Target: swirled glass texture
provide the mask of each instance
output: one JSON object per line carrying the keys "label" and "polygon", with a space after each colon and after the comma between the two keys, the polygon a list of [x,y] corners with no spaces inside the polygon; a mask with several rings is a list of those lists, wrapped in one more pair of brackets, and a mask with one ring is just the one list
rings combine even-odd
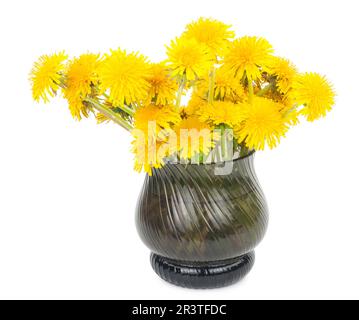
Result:
{"label": "swirled glass texture", "polygon": [[142,190],[139,197],[136,212],[136,225],[140,236],[143,241],[152,252],[166,258],[192,263],[197,262],[208,262],[219,261],[238,257],[252,251],[264,236],[267,227],[268,217],[268,212],[265,198],[256,176],[253,164],[254,154],[252,153],[247,156],[233,160],[231,174],[217,175],[218,164],[177,164],[169,163],[160,169],[155,169],[152,176],[146,176]]}

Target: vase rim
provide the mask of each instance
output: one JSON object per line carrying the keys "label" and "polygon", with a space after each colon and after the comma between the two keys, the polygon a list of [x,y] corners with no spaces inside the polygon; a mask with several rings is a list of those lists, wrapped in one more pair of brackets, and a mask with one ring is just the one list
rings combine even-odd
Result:
{"label": "vase rim", "polygon": [[254,155],[256,151],[255,150],[251,150],[249,153],[244,156],[241,157],[241,156],[234,157],[232,160],[228,160],[219,162],[201,163],[189,163],[173,162],[169,161],[164,164],[166,165],[173,165],[192,166],[205,166],[222,164],[230,161],[235,162],[240,161],[253,156]]}

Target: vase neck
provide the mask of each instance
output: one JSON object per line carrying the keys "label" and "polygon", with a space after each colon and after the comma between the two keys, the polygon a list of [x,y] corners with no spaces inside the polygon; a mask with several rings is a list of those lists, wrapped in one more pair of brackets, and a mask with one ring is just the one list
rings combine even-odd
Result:
{"label": "vase neck", "polygon": [[189,180],[206,177],[209,179],[225,179],[226,177],[241,176],[246,176],[249,174],[253,174],[254,170],[253,162],[254,158],[254,151],[252,153],[244,157],[238,157],[233,160],[207,164],[191,164],[175,163],[171,162],[167,163],[161,168],[153,170],[153,177],[161,179],[168,179],[172,178],[176,179],[180,176]]}

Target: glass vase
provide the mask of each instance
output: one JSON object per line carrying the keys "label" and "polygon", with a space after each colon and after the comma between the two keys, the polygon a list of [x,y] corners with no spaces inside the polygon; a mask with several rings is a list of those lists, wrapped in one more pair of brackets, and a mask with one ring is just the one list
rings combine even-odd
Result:
{"label": "glass vase", "polygon": [[[154,270],[161,278],[173,284],[190,288],[214,288],[229,285],[243,278],[252,268],[254,261],[254,249],[264,236],[267,227],[268,217],[268,212],[265,198],[256,176],[253,164],[254,152],[234,160],[230,163],[214,164],[179,164],[169,163],[160,169],[154,169],[152,176],[147,175],[139,197],[136,212],[136,224],[140,237],[151,251],[151,263]],[[221,165],[230,167],[230,171],[224,174],[219,169]]]}

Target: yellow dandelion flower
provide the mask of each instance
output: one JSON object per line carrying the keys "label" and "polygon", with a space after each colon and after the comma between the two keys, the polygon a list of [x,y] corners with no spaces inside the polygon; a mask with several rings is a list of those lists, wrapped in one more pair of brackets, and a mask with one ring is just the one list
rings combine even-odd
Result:
{"label": "yellow dandelion flower", "polygon": [[[232,75],[223,68],[219,68],[215,73],[215,80],[213,93],[214,99],[221,100],[229,100],[235,102],[242,101],[246,97],[244,89],[239,80]],[[208,93],[209,87],[209,77],[207,77],[200,85],[202,89]]]}
{"label": "yellow dandelion flower", "polygon": [[250,105],[248,102],[241,105],[241,118],[242,122],[235,129],[235,133],[238,138],[238,141],[244,141],[247,147],[251,149],[263,150],[266,144],[271,148],[275,147],[279,142],[281,137],[284,136],[288,128],[286,120],[279,111],[281,106],[277,103],[269,99],[259,97],[255,97]]}
{"label": "yellow dandelion flower", "polygon": [[214,125],[218,125],[225,124],[232,127],[240,121],[241,117],[241,112],[239,104],[235,104],[229,101],[214,101],[213,104],[206,105],[202,110],[200,117],[201,121],[208,121],[214,124]]}
{"label": "yellow dandelion flower", "polygon": [[64,63],[68,56],[63,52],[59,52],[52,55],[45,55],[41,56],[37,62],[35,62],[34,66],[30,74],[30,80],[32,84],[32,95],[34,100],[38,102],[42,99],[45,103],[49,101],[49,97],[54,97],[59,87],[61,77],[61,73],[64,68]]}
{"label": "yellow dandelion flower", "polygon": [[132,147],[131,149],[134,154],[135,159],[134,163],[134,167],[135,171],[139,172],[144,171],[150,176],[152,176],[152,168],[161,168],[164,164],[164,160],[168,153],[163,151],[166,148],[162,148],[163,143],[157,141],[153,139],[147,140],[142,137],[136,137],[132,142]]}
{"label": "yellow dandelion flower", "polygon": [[163,62],[156,64],[152,64],[150,70],[150,75],[147,79],[150,85],[149,92],[149,96],[150,100],[157,104],[168,104],[172,103],[176,97],[176,92],[178,88],[176,81],[172,78],[170,76],[168,69]]}
{"label": "yellow dandelion flower", "polygon": [[203,106],[204,108],[207,104],[207,100],[205,96],[208,93],[204,93],[202,90],[197,90],[199,91],[193,92],[191,97],[187,105],[182,110],[186,117],[201,113]]}
{"label": "yellow dandelion flower", "polygon": [[213,147],[215,143],[213,138],[213,134],[209,125],[204,122],[200,121],[199,117],[193,116],[183,119],[174,129],[176,134],[177,140],[178,145],[177,150],[179,154],[182,159],[191,159],[201,154],[207,155]]}
{"label": "yellow dandelion flower", "polygon": [[242,100],[246,97],[243,86],[241,84],[236,78],[232,77],[227,73],[222,70],[224,69],[219,69],[215,76],[214,99],[228,99],[234,102]]}
{"label": "yellow dandelion flower", "polygon": [[109,101],[115,105],[122,106],[126,104],[143,101],[147,98],[150,85],[146,79],[150,76],[150,69],[147,60],[144,56],[137,53],[127,53],[119,48],[118,50],[111,50],[111,54],[106,54],[103,62],[99,71],[99,76],[101,84],[102,90],[110,90]]}
{"label": "yellow dandelion flower", "polygon": [[134,129],[132,132],[134,139],[132,143],[132,151],[135,156],[135,170],[140,172],[143,168],[150,176],[152,173],[152,168],[158,168],[162,166],[164,158],[169,155],[170,148],[162,147],[167,141],[168,134],[172,126],[180,122],[181,120],[180,116],[176,109],[171,105],[162,106],[151,104],[139,108],[135,113],[134,118]]}
{"label": "yellow dandelion flower", "polygon": [[83,116],[84,117],[87,118],[89,117],[89,113],[91,110],[87,105],[83,103],[83,99],[79,96],[70,96],[68,97],[64,97],[67,99],[70,112],[72,116],[75,120],[81,120]]}
{"label": "yellow dandelion flower", "polygon": [[320,118],[325,116],[328,111],[330,111],[335,101],[335,94],[333,90],[332,85],[328,82],[326,78],[316,73],[304,73],[306,74],[299,75],[296,79],[293,86],[292,96],[298,104],[303,104],[304,106],[300,112],[306,117],[308,121],[313,121]]}
{"label": "yellow dandelion flower", "polygon": [[149,104],[150,105],[143,106],[136,110],[134,117],[134,128],[143,131],[146,135],[150,135],[156,136],[163,129],[169,129],[174,124],[178,123],[181,119],[179,114],[175,107],[171,105],[167,105],[163,106],[159,105]]}
{"label": "yellow dandelion flower", "polygon": [[186,30],[183,35],[186,37],[195,39],[199,43],[205,45],[209,50],[213,57],[216,58],[216,56],[221,55],[229,43],[229,39],[233,39],[235,35],[233,31],[229,30],[232,27],[223,23],[217,20],[205,18],[201,18],[187,25]]}
{"label": "yellow dandelion flower", "polygon": [[276,84],[279,91],[284,94],[288,92],[292,85],[295,78],[297,74],[297,70],[295,66],[288,60],[283,58],[277,57],[273,57],[265,68],[265,71],[276,76]]}
{"label": "yellow dandelion flower", "polygon": [[171,46],[167,47],[168,63],[169,68],[171,68],[173,76],[182,78],[181,77],[185,76],[187,80],[191,81],[201,77],[207,75],[213,63],[213,59],[204,45],[200,44],[195,40],[182,37],[183,38],[177,38],[171,42]]}
{"label": "yellow dandelion flower", "polygon": [[97,54],[90,54],[84,54],[70,61],[66,74],[66,87],[65,91],[71,91],[74,95],[85,96],[91,93],[91,85],[98,85],[98,72],[100,64],[100,56]]}
{"label": "yellow dandelion flower", "polygon": [[247,76],[254,80],[261,77],[261,67],[267,65],[271,57],[273,50],[271,45],[266,39],[258,37],[253,37],[245,36],[236,40],[232,42],[232,43],[224,58],[224,64],[226,68],[234,73],[235,76],[241,78],[245,71]]}
{"label": "yellow dandelion flower", "polygon": [[69,63],[66,74],[66,86],[63,90],[64,95],[69,103],[69,108],[73,117],[80,121],[82,116],[88,117],[89,111],[87,107],[83,104],[83,100],[90,94],[94,93],[94,88],[98,87],[98,71],[100,64],[100,56],[96,54],[84,54],[79,57],[74,59]]}

